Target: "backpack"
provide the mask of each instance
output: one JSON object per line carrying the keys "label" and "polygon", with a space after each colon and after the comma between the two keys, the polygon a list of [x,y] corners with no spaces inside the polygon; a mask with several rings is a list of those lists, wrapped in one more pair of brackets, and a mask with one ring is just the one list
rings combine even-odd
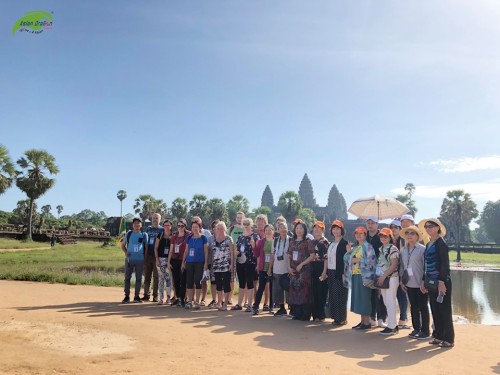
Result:
{"label": "backpack", "polygon": [[[130,240],[131,235],[133,232],[134,231],[130,230],[126,233],[126,244],[127,246]],[[140,231],[140,233],[142,237],[143,239],[144,237],[144,232]]]}

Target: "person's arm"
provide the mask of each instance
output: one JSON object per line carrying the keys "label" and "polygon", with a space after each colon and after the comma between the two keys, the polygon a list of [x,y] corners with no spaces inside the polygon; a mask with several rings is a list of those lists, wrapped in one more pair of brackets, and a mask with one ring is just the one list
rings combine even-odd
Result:
{"label": "person's arm", "polygon": [[160,263],[158,255],[158,253],[159,241],[160,241],[157,237],[155,240],[154,247],[154,251],[156,263],[157,268],[158,267],[160,267]]}
{"label": "person's arm", "polygon": [[268,276],[272,276],[272,271],[275,257],[274,240],[273,241],[273,245],[270,257],[269,269],[268,270]]}
{"label": "person's arm", "polygon": [[168,267],[171,271],[172,270],[171,261],[171,257],[174,247],[174,243],[171,242],[170,244],[170,248],[168,256]]}
{"label": "person's arm", "polygon": [[387,277],[391,277],[391,276],[397,268],[399,261],[398,257],[394,257],[391,262],[391,264],[389,268],[384,274],[379,277],[378,282],[379,285],[382,285],[384,281]]}
{"label": "person's arm", "polygon": [[126,244],[125,246],[125,241],[127,234],[125,234],[124,238],[121,243],[121,246],[122,250],[127,258],[130,255],[128,251]]}
{"label": "person's arm", "polygon": [[205,257],[204,270],[207,270],[208,268],[208,244],[206,241],[203,246],[204,252]]}
{"label": "person's arm", "polygon": [[296,271],[295,270],[291,268],[290,258],[292,255],[293,251],[288,251],[287,258],[287,263],[289,274],[294,275],[295,275]]}
{"label": "person's arm", "polygon": [[234,264],[235,260],[234,251],[234,245],[232,240],[231,239],[230,246],[230,271],[232,275],[234,272]]}
{"label": "person's arm", "polygon": [[185,243],[185,247],[182,261],[181,266],[181,270],[184,270],[186,267],[186,260],[187,254],[189,250],[187,240]]}
{"label": "person's arm", "polygon": [[303,267],[316,259],[316,255],[314,247],[313,242],[309,240],[308,243],[308,249],[310,253],[309,257],[300,263],[299,264],[296,268],[296,269],[299,273]]}
{"label": "person's arm", "polygon": [[447,290],[445,283],[450,271],[449,254],[449,249],[447,245],[442,238],[436,242],[437,252],[439,259],[440,263],[439,268],[439,279],[438,290],[440,294],[445,295]]}
{"label": "person's arm", "polygon": [[322,281],[326,280],[328,276],[327,275],[328,260],[326,257],[324,261],[323,271],[320,277],[321,282]]}

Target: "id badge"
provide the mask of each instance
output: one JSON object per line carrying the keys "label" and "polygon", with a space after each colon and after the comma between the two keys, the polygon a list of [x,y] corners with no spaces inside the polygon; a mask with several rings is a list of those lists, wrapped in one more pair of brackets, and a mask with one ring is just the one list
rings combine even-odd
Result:
{"label": "id badge", "polygon": [[190,248],[189,251],[189,255],[190,257],[194,257],[195,250],[194,248]]}
{"label": "id badge", "polygon": [[240,252],[243,253],[245,252],[245,247],[243,243],[240,247]]}
{"label": "id badge", "polygon": [[269,263],[270,261],[270,256],[271,255],[267,254],[265,256],[265,263]]}
{"label": "id badge", "polygon": [[155,236],[154,238],[153,236],[149,238],[149,243],[150,245],[154,245],[155,240]]}
{"label": "id badge", "polygon": [[293,251],[292,254],[292,260],[294,261],[298,261],[298,251]]}
{"label": "id badge", "polygon": [[413,276],[413,271],[411,266],[407,268],[407,272],[410,277]]}
{"label": "id badge", "polygon": [[174,250],[175,253],[178,254],[179,254],[180,250],[180,246],[176,244]]}
{"label": "id badge", "polygon": [[164,255],[168,256],[169,252],[169,247],[168,246],[164,248]]}
{"label": "id badge", "polygon": [[381,276],[383,274],[382,267],[379,265],[377,265],[376,270],[376,274],[377,276]]}
{"label": "id badge", "polygon": [[138,253],[139,251],[139,246],[138,245],[134,245],[133,250],[134,253]]}

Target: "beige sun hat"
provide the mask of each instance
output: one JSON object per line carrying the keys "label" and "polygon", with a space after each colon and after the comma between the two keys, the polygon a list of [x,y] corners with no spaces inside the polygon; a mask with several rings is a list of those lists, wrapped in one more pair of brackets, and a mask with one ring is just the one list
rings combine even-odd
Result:
{"label": "beige sun hat", "polygon": [[407,240],[406,235],[407,232],[416,232],[418,236],[418,240],[420,241],[424,239],[424,237],[421,231],[417,226],[413,225],[403,229],[400,231],[400,235],[405,241]]}
{"label": "beige sun hat", "polygon": [[427,233],[424,226],[425,226],[427,222],[430,222],[440,227],[441,232],[438,236],[445,237],[446,233],[446,228],[441,222],[441,221],[435,218],[427,218],[429,219],[424,219],[419,222],[418,227],[422,233]]}

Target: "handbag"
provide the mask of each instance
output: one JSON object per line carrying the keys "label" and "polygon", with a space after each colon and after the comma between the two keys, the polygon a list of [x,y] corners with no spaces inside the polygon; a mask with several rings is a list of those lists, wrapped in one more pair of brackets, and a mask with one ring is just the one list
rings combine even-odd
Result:
{"label": "handbag", "polygon": [[424,287],[430,292],[437,293],[438,291],[439,280],[432,279],[428,274],[425,274],[424,279]]}
{"label": "handbag", "polygon": [[386,277],[382,285],[379,285],[378,281],[379,277],[376,277],[375,282],[376,287],[379,289],[389,289],[389,287],[390,277]]}
{"label": "handbag", "polygon": [[401,277],[401,281],[405,286],[408,283],[409,279],[409,275],[407,270],[406,268],[403,272],[403,273]]}

